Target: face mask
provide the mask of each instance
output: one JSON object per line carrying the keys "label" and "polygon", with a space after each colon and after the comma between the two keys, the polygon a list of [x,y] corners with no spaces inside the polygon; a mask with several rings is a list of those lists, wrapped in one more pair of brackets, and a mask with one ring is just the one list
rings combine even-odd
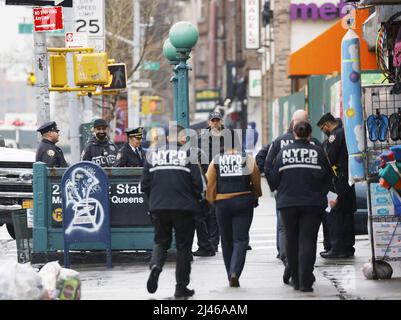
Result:
{"label": "face mask", "polygon": [[107,136],[106,133],[96,133],[96,135],[97,139],[101,140],[105,140],[106,136]]}

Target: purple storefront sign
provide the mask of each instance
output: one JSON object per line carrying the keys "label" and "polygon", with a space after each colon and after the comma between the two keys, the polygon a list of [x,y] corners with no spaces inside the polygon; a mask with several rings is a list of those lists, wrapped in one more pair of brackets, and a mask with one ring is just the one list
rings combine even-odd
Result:
{"label": "purple storefront sign", "polygon": [[314,21],[319,20],[323,20],[328,21],[344,17],[347,13],[344,8],[348,4],[341,0],[337,5],[332,3],[325,3],[319,6],[313,3],[305,4],[291,4],[290,8],[291,14],[291,20],[295,20],[300,19],[305,21],[310,19]]}

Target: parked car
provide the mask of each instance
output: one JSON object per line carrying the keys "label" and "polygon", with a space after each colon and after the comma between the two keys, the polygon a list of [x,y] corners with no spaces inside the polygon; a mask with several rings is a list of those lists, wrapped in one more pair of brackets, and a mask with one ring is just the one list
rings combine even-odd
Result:
{"label": "parked car", "polygon": [[11,237],[15,238],[15,234],[12,219],[12,211],[31,209],[33,205],[32,176],[33,177],[32,167],[35,160],[35,152],[25,150],[10,148],[0,147],[0,226],[6,224],[9,233]]}

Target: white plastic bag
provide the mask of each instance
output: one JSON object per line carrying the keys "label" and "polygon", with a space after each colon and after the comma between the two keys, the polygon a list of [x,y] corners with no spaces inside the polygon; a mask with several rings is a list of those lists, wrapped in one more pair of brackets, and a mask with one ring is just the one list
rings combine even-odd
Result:
{"label": "white plastic bag", "polygon": [[8,262],[1,266],[0,267],[0,300],[38,300],[42,298],[43,294],[43,289],[41,277],[37,273],[29,264],[20,264],[16,262]]}

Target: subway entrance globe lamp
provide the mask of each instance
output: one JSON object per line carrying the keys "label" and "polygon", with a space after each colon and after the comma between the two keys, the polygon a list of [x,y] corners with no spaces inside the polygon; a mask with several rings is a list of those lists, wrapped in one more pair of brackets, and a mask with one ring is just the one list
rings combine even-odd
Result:
{"label": "subway entrance globe lamp", "polygon": [[166,57],[174,67],[175,74],[172,78],[174,94],[174,115],[178,125],[188,128],[189,126],[189,99],[188,76],[188,70],[192,69],[187,63],[187,61],[190,57],[191,50],[197,42],[199,37],[199,33],[196,27],[188,21],[181,21],[172,26],[169,32],[169,38],[164,43],[163,48],[163,52]]}

